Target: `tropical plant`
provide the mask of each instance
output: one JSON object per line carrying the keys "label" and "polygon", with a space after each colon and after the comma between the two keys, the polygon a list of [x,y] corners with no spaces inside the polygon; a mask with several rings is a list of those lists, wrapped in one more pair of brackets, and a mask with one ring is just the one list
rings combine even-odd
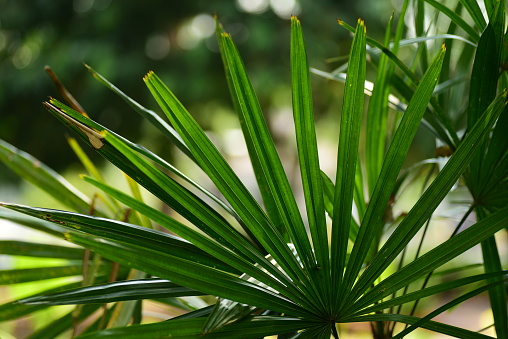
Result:
{"label": "tropical plant", "polygon": [[[211,179],[221,196],[212,193],[163,159],[90,119],[72,99],[68,106],[52,98],[43,105],[91,147],[127,175],[132,191],[130,195],[107,184],[74,140],[70,142],[90,174],[82,179],[104,192],[89,200],[64,179],[29,155],[4,142],[0,143],[0,159],[23,177],[43,188],[75,212],[2,203],[9,211],[0,213],[2,218],[61,237],[86,249],[24,242],[2,241],[0,247],[3,254],[69,259],[74,266],[2,271],[2,285],[80,274],[83,266],[83,280],[0,306],[0,320],[15,319],[51,305],[78,305],[75,309],[32,334],[32,338],[55,338],[103,307],[103,315],[85,329],[78,338],[150,338],[177,337],[256,338],[271,335],[286,337],[339,337],[340,323],[371,322],[374,338],[401,338],[419,327],[461,338],[487,338],[484,334],[434,321],[433,317],[482,292],[489,292],[498,338],[508,338],[508,325],[504,271],[494,235],[508,226],[508,140],[503,134],[508,126],[506,73],[498,73],[507,52],[503,50],[505,1],[486,1],[488,24],[476,3],[461,0],[455,12],[432,0],[427,0],[439,13],[452,19],[446,35],[429,35],[417,24],[418,39],[401,39],[409,1],[405,1],[393,41],[391,18],[383,44],[368,37],[362,19],[355,28],[339,23],[354,33],[346,73],[313,71],[329,78],[345,81],[343,106],[337,129],[339,136],[335,181],[320,170],[308,64],[300,20],[291,17],[291,75],[294,123],[305,208],[298,206],[247,73],[231,37],[217,23],[217,36],[227,79],[263,203],[256,200],[195,120],[156,74],[150,71],[143,79],[171,124],[133,100],[89,67],[90,72],[165,135]],[[436,161],[425,161],[401,172],[414,137],[422,122],[442,143],[449,159],[435,176],[430,170],[425,190],[407,214],[392,219],[392,207],[416,170],[428,166],[435,168]],[[469,209],[448,240],[435,244],[423,255],[419,248],[411,259],[405,251],[420,230],[426,230],[435,211],[461,177],[472,194]],[[465,266],[449,271],[433,272],[479,243],[482,247],[484,273],[468,274]],[[178,308],[185,314],[164,321],[141,325],[142,303],[146,298]],[[459,289],[460,295],[425,315],[417,316],[415,310],[420,299]],[[367,52],[377,71],[366,116],[364,153],[360,146],[366,84]],[[138,183],[186,220],[176,219],[143,202]],[[397,57],[400,45],[419,43],[414,65],[407,65]],[[464,277],[428,285],[431,276],[445,275],[462,270]],[[477,213],[477,222],[464,230],[459,230],[472,210]],[[470,25],[458,13],[463,6],[475,21]],[[418,1],[417,23],[425,22],[423,3]],[[455,106],[469,87],[468,106]],[[203,295],[219,297],[215,305],[203,304]],[[434,51],[430,43],[447,38],[447,48],[442,44]],[[466,123],[466,129],[461,137],[454,127]],[[458,35],[458,26],[467,33],[467,39]],[[151,227],[157,223],[172,234]],[[404,305],[413,306],[412,310],[401,312]],[[450,44],[458,51],[455,56],[450,53]],[[74,263],[85,255],[82,265]],[[428,63],[428,53],[435,53]]]}

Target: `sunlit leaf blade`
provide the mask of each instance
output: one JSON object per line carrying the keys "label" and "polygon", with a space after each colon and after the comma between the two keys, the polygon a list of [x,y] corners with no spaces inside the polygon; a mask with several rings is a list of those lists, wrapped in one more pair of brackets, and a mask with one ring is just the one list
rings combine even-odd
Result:
{"label": "sunlit leaf blade", "polygon": [[[324,196],[324,203],[327,214],[333,219],[333,200],[335,188],[334,184],[331,180],[325,173],[321,171],[321,177]],[[358,225],[353,217],[351,217],[351,222],[349,232],[349,238],[353,243],[356,239],[359,229]]]}
{"label": "sunlit leaf blade", "polygon": [[56,224],[43,220],[20,214],[19,213],[4,209],[0,209],[0,219],[1,219],[17,224],[17,225],[26,227],[49,234],[58,238],[63,238],[63,233],[65,232],[65,228],[61,227]]}
{"label": "sunlit leaf blade", "polygon": [[[478,149],[478,144],[489,132],[490,128],[503,109],[506,104],[506,92],[494,102],[471,131],[461,143],[443,169],[411,210],[402,221],[394,232],[380,250],[372,263],[361,276],[355,286],[358,286],[357,293],[351,296],[351,300],[355,299],[360,295],[359,291],[363,291],[375,281],[386,268],[407,244],[426,221],[444,198],[460,176],[466,169],[474,154]],[[363,228],[360,227],[360,234]]]}
{"label": "sunlit leaf blade", "polygon": [[[371,193],[381,169],[383,159],[385,154],[387,126],[386,124],[389,106],[388,103],[390,91],[389,80],[391,73],[393,73],[393,66],[388,67],[388,56],[382,53],[378,65],[378,69],[368,108],[366,123],[366,138],[365,157],[368,188]],[[392,15],[386,29],[384,45],[388,45],[391,35],[393,16]]]}
{"label": "sunlit leaf blade", "polygon": [[[418,258],[384,280],[373,288],[356,302],[351,308],[361,308],[394,292],[435,269],[474,246],[486,239],[505,227],[508,220],[508,208],[504,208],[498,212],[482,220]],[[384,253],[383,248],[378,255],[378,259]],[[365,275],[369,275],[366,271]]]}
{"label": "sunlit leaf blade", "polygon": [[[434,321],[429,321],[422,324],[421,327],[432,331],[448,335],[449,336],[464,339],[494,339],[493,337],[458,327],[445,324]],[[353,322],[387,321],[392,321],[412,325],[421,319],[421,318],[413,316],[398,314],[376,314],[372,315],[360,316],[349,320]]]}
{"label": "sunlit leaf blade", "polygon": [[[226,228],[228,224],[218,213],[181,185],[151,165],[147,165],[150,173],[146,175],[136,170],[135,166],[124,155],[104,141],[104,137],[101,135],[101,146],[97,151],[106,158],[126,173],[142,184],[142,185],[183,216],[196,225],[218,224]],[[192,181],[161,159],[142,147],[132,143],[108,130],[102,126],[76,112],[62,104],[53,99],[49,107],[51,112],[66,123],[69,118],[62,120],[62,115],[67,114],[72,118],[87,126],[100,130],[106,130],[119,139],[118,144],[122,145],[125,152],[129,151],[132,157],[140,158],[139,154],[135,154],[133,150],[142,154],[153,160],[165,168],[170,170],[202,191],[236,217],[236,214],[227,206],[210,193]],[[87,136],[78,128],[72,124],[67,124],[73,129],[82,137],[84,141],[89,141]],[[164,180],[165,185],[161,185],[160,180]],[[159,180],[153,177],[153,175],[158,175]],[[178,199],[174,198],[177,191]]]}
{"label": "sunlit leaf blade", "polygon": [[[212,332],[228,323],[240,320],[247,315],[256,311],[256,307],[226,299],[219,299],[213,311],[208,318],[206,323],[203,329],[203,333],[207,333]],[[301,295],[292,296],[285,292],[286,296],[303,306],[308,301],[301,302]],[[240,277],[250,282],[257,283],[256,279],[245,274]],[[265,311],[262,315],[272,315],[273,311]],[[315,305],[310,305],[307,309],[313,309]],[[274,262],[271,256],[266,257],[273,262]],[[296,256],[296,249],[292,247],[294,253]]]}
{"label": "sunlit leaf blade", "polygon": [[[221,25],[216,17],[216,33],[225,72],[225,76],[227,81],[232,101],[239,120],[251,163],[255,176],[261,197],[263,201],[265,209],[270,219],[275,226],[278,227],[281,233],[285,233],[279,213],[273,197],[270,193],[269,186],[255,149],[254,142],[241,112],[241,105],[238,97],[236,93],[229,64],[225,54],[224,40],[222,38],[222,34],[225,33]],[[287,234],[282,235],[287,236]]]}
{"label": "sunlit leaf blade", "polygon": [[179,149],[191,159],[195,159],[182,139],[174,129],[156,113],[142,106],[131,98],[110,82],[104,77],[89,66],[85,64],[87,68],[94,77],[119,96],[125,101],[139,114],[151,123]]}
{"label": "sunlit leaf blade", "polygon": [[[151,324],[132,326],[125,328],[120,328],[107,330],[77,337],[77,339],[108,338],[123,338],[128,339],[159,338],[164,337],[171,332],[171,338],[195,338],[200,337],[202,327],[207,318],[193,318],[189,319],[177,319]],[[254,317],[250,317],[243,322],[240,322],[229,325],[207,335],[206,338],[258,338],[269,335],[281,334],[298,330],[304,328],[309,327],[314,324],[297,318],[261,316]]]}
{"label": "sunlit leaf blade", "polygon": [[[213,200],[236,218],[238,218],[234,212],[219,199],[211,193],[193,181],[166,161],[148,150],[142,146],[136,144],[124,138],[105,127],[86,117],[63,104],[57,100],[51,99],[49,103],[45,103],[48,110],[60,120],[81,136],[82,140],[86,142],[107,159],[125,172],[132,173],[124,162],[124,156],[119,154],[103,143],[103,136],[97,133],[97,136],[100,140],[101,145],[98,149],[90,141],[90,135],[83,133],[82,129],[86,127],[93,130],[102,131],[106,131],[116,136],[127,146],[138,153],[143,155],[150,159],[159,165],[175,174],[195,187]],[[71,124],[68,122],[76,120],[83,125],[81,129],[76,127],[75,123]]]}
{"label": "sunlit leaf blade", "polygon": [[[238,248],[230,244],[231,239],[237,243],[241,243],[247,247],[249,243],[240,236],[236,230],[220,215],[213,209],[198,197],[168,176],[130,148],[113,134],[108,133],[105,138],[115,149],[118,153],[123,155],[137,171],[131,171],[134,179],[138,178],[143,174],[149,181],[148,185],[142,183],[144,187],[151,191],[156,195],[197,227],[218,241],[233,249]],[[108,187],[95,181],[94,184],[100,185],[102,189]]]}
{"label": "sunlit leaf blade", "polygon": [[[286,292],[295,296],[293,284],[280,270],[276,268],[265,259],[259,251],[255,248],[214,211],[209,208],[179,185],[164,174],[156,169],[121,143],[121,140],[112,135],[106,134],[106,139],[108,140],[133,162],[135,166],[148,176],[155,183],[156,188],[163,192],[174,192],[170,195],[165,193],[168,198],[172,199],[179,198],[178,202],[182,204],[192,212],[191,219],[196,226],[207,233],[213,232],[213,237],[221,243],[227,246],[232,250],[243,255],[249,262],[256,258],[256,262],[279,280],[284,282],[294,292]],[[254,276],[267,283],[267,285],[272,285],[274,281],[267,281],[263,273],[252,267],[246,266],[244,264],[236,267],[243,267],[243,272],[250,272]],[[211,250],[211,253],[220,254],[220,258],[225,259],[224,252],[218,245],[209,242],[207,247],[203,247]],[[197,241],[196,234],[187,230],[180,225],[178,229],[180,233],[192,236],[190,239]],[[124,198],[139,207],[140,205],[118,193],[115,194],[117,198]],[[241,262],[231,255],[227,261],[232,261],[237,263]],[[199,243],[203,244],[204,238],[200,237]],[[101,189],[106,189],[105,185],[101,185]],[[178,225],[172,222],[172,228]],[[110,190],[111,195],[115,193]],[[262,276],[258,276],[261,272]]]}
{"label": "sunlit leaf blade", "polygon": [[22,151],[0,139],[0,161],[17,173],[21,177],[45,191],[58,201],[70,208],[78,212],[87,213],[89,210],[91,202],[86,196],[75,188],[64,178],[59,174],[29,154]]}
{"label": "sunlit leaf blade", "polygon": [[[238,272],[246,273],[264,283],[276,289],[283,289],[292,284],[272,264],[255,249],[249,246],[248,243],[240,242],[236,239],[234,241],[247,257],[248,261],[238,257],[235,254],[224,248],[224,244],[220,243],[220,239],[213,240],[193,230],[161,212],[121,192],[91,178],[85,176],[85,180],[91,183],[133,209],[145,215],[155,222],[194,244],[199,248],[234,267],[239,270]],[[255,259],[258,264],[266,269],[277,278],[274,279],[263,271],[255,267],[250,259]],[[296,296],[294,288],[292,288],[292,292],[285,291],[286,294]],[[278,281],[284,281],[287,285],[283,285]],[[206,229],[201,230],[206,233]],[[221,232],[219,228],[216,232]]]}
{"label": "sunlit leaf blade", "polygon": [[113,239],[121,241],[131,241],[137,243],[143,240],[141,244],[150,248],[174,255],[178,255],[189,260],[193,260],[197,263],[201,263],[219,267],[228,271],[228,266],[198,249],[192,244],[185,240],[169,234],[118,221],[68,212],[49,209],[28,207],[14,204],[1,204],[1,206],[45,220],[51,221],[71,230],[82,232],[86,232],[91,235],[108,239]]}
{"label": "sunlit leaf blade", "polygon": [[[394,75],[395,63],[389,63],[389,58],[387,54],[383,53],[380,57],[378,62],[376,80],[372,92],[372,96],[369,102],[366,124],[366,139],[365,156],[368,188],[369,196],[372,192],[381,169],[383,160],[386,152],[387,142],[387,133],[391,133],[387,125],[388,118],[391,86],[390,80]],[[395,36],[390,50],[396,55],[400,46],[404,43],[401,39],[405,27],[404,22],[409,4],[409,0],[405,0],[403,4],[398,21]],[[392,37],[392,30],[393,14],[388,23],[385,33],[384,45],[388,46]],[[364,210],[361,215],[364,216]]]}
{"label": "sunlit leaf blade", "polygon": [[22,299],[18,302],[25,304],[38,305],[38,304],[55,305],[83,304],[96,303],[106,303],[127,300],[162,298],[203,295],[203,293],[175,284],[167,280],[154,278],[150,279],[144,279],[120,281],[70,290],[64,292]]}
{"label": "sunlit leaf blade", "polygon": [[[108,160],[142,185],[167,204],[185,217],[190,218],[193,223],[198,223],[202,222],[191,213],[187,207],[182,205],[178,199],[174,199],[163,190],[156,185],[152,184],[151,180],[134,169],[130,162],[120,153],[109,145],[103,142],[103,136],[97,133],[101,147],[97,148],[91,144],[89,136],[84,133],[81,129],[76,127],[75,124],[69,124],[69,119],[74,119],[86,127],[99,131],[107,131],[121,140],[123,145],[136,152],[145,156],[164,168],[177,175],[204,193],[236,218],[239,219],[237,215],[226,205],[211,193],[196,183],[165,161],[142,146],[133,143],[92,120],[82,115],[56,100],[52,99],[49,103],[46,103],[48,110],[78,134],[87,143]],[[187,190],[173,180],[172,181],[176,190],[184,194]],[[205,204],[196,199],[195,206],[203,206]],[[210,212],[217,214],[216,212],[208,208]],[[187,197],[184,200],[192,199],[192,197]],[[67,115],[67,119],[62,117]]]}
{"label": "sunlit leaf blade", "polygon": [[358,149],[363,111],[363,91],[366,69],[366,31],[363,20],[359,19],[350,53],[346,82],[344,92],[344,98],[341,117],[337,163],[337,169],[334,196],[334,210],[332,224],[331,247],[331,264],[334,269],[332,273],[332,286],[339,286],[341,292],[334,295],[334,303],[338,303],[344,291],[342,284],[343,271],[345,266],[350,225],[352,214],[352,208],[358,157]]}
{"label": "sunlit leaf blade", "polygon": [[83,257],[83,249],[72,247],[53,245],[20,241],[11,241],[7,240],[5,241],[0,241],[0,253],[3,255],[24,256],[46,258],[56,258],[73,260],[81,260]]}
{"label": "sunlit leaf blade", "polygon": [[[282,225],[275,225],[277,229],[281,229],[288,234],[297,251],[306,271],[316,270],[315,260],[301,215],[291,188],[268,128],[255,93],[237,49],[229,34],[222,33],[219,38],[223,47],[222,53],[228,66],[234,90],[233,92],[239,103],[241,118],[244,122],[256,153],[251,155],[256,157],[261,167],[268,186],[269,191],[277,208]],[[305,279],[309,273],[301,275],[300,279]],[[315,284],[310,286],[316,290]],[[317,291],[311,291],[315,296]]]}
{"label": "sunlit leaf blade", "polygon": [[[291,20],[291,52],[292,90],[293,113],[295,126],[299,161],[309,226],[317,262],[320,269],[321,283],[325,292],[329,291],[328,279],[330,275],[329,252],[323,193],[320,170],[312,101],[312,97],[309,70],[303,35],[300,22],[294,15]],[[325,299],[329,299],[330,295],[325,295]]]}
{"label": "sunlit leaf blade", "polygon": [[452,10],[447,7],[442,3],[435,0],[423,0],[430,5],[434,7],[441,13],[447,16],[456,24],[464,30],[469,36],[473,42],[477,43],[480,39],[478,32],[465,21],[461,16],[457,14]]}
{"label": "sunlit leaf blade", "polygon": [[253,197],[233,171],[219,152],[183,106],[173,94],[152,71],[144,78],[145,82],[161,107],[200,163],[204,170],[240,216],[254,236],[275,259],[285,272],[297,282],[301,277],[305,277],[299,264],[280,234],[271,222]]}
{"label": "sunlit leaf blade", "polygon": [[148,273],[200,291],[206,294],[216,295],[228,299],[237,300],[243,303],[284,313],[313,318],[315,316],[307,310],[302,308],[285,298],[242,279],[209,266],[202,265],[192,261],[162,253],[148,248],[140,248],[130,242],[128,246],[116,241],[102,241],[93,238],[81,237],[77,235],[69,235],[68,239],[80,245],[85,246],[121,264],[128,264],[132,267],[140,269]]}
{"label": "sunlit leaf blade", "polygon": [[[348,263],[344,279],[345,285],[349,290],[357,277],[375,237],[383,223],[383,216],[398,175],[409,148],[420,122],[429,102],[434,88],[439,75],[445,51],[444,45],[440,52],[435,58],[430,68],[428,69],[414,94],[400,123],[396,131],[389,148],[377,183],[371,198],[356,241],[353,247],[351,256]],[[355,297],[364,290],[360,288],[355,290]],[[343,303],[347,304],[346,299]]]}
{"label": "sunlit leaf blade", "polygon": [[49,219],[67,228],[83,232],[66,234],[66,239],[102,255],[127,267],[133,267],[148,273],[200,291],[204,293],[215,295],[245,303],[289,314],[313,316],[309,311],[298,306],[284,297],[241,279],[227,272],[231,270],[227,265],[203,252],[190,243],[171,235],[153,230],[121,222],[67,212],[45,209],[31,208],[12,204],[4,205],[5,207],[40,218]]}

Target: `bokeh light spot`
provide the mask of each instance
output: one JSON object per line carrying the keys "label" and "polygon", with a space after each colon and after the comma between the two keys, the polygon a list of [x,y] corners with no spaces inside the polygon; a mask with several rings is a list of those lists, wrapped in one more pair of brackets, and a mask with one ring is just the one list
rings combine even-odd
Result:
{"label": "bokeh light spot", "polygon": [[25,45],[21,45],[15,52],[12,57],[12,62],[15,68],[20,69],[22,69],[28,66],[32,60],[33,55],[32,51],[29,46]]}
{"label": "bokeh light spot", "polygon": [[7,38],[6,34],[2,31],[0,31],[0,51],[2,50],[6,47],[7,43]]}
{"label": "bokeh light spot", "polygon": [[215,22],[212,16],[205,14],[199,14],[192,19],[190,27],[191,30],[194,35],[199,38],[202,39],[209,37],[213,35],[215,31]]}
{"label": "bokeh light spot", "polygon": [[88,11],[92,8],[94,4],[94,0],[74,0],[73,3],[73,8],[76,13],[84,13]]}
{"label": "bokeh light spot", "polygon": [[145,52],[147,56],[151,59],[156,60],[160,60],[165,58],[169,54],[170,48],[170,42],[167,36],[162,34],[155,34],[148,38],[146,42],[145,48]]}
{"label": "bokeh light spot", "polygon": [[254,14],[259,14],[265,12],[268,8],[269,4],[269,0],[236,0],[236,4],[238,8],[242,11]]}
{"label": "bokeh light spot", "polygon": [[270,5],[274,13],[278,16],[282,18],[288,18],[292,15],[297,15],[301,12],[301,8],[299,4],[296,0],[270,0]]}

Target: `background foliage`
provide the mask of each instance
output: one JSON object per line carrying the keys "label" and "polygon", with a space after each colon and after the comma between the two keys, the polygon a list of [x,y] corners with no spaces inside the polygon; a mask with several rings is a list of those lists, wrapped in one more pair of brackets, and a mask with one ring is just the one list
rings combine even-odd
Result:
{"label": "background foliage", "polygon": [[[218,52],[210,16],[217,12],[228,31],[233,35],[251,71],[263,106],[270,110],[277,105],[277,93],[287,93],[287,72],[289,48],[287,44],[288,29],[287,20],[290,14],[303,14],[312,65],[332,69],[325,59],[340,55],[347,55],[349,42],[346,32],[337,28],[334,19],[339,18],[353,23],[360,12],[368,20],[373,32],[384,23],[392,8],[388,1],[370,1],[340,2],[324,0],[317,5],[312,1],[276,1],[252,1],[263,5],[260,13],[248,13],[235,1],[206,0],[185,2],[148,0],[142,3],[113,0],[36,1],[22,0],[1,0],[0,6],[0,115],[2,119],[0,134],[7,141],[31,152],[36,157],[58,170],[67,167],[72,155],[60,133],[53,133],[54,129],[65,131],[42,110],[40,104],[49,95],[58,96],[55,87],[43,71],[44,65],[50,65],[62,81],[87,109],[96,113],[98,121],[135,140],[141,138],[143,129],[138,128],[141,119],[123,106],[121,100],[111,97],[84,71],[83,62],[93,66],[114,83],[121,83],[124,91],[143,104],[151,101],[148,93],[139,90],[140,80],[147,70],[154,69],[166,80],[175,84],[174,90],[184,103],[189,103],[193,109],[214,113],[218,110],[231,110],[220,59],[209,52]],[[320,90],[323,94],[316,102],[318,115],[328,112],[329,91]],[[7,177],[11,180],[15,178],[1,166],[0,181]],[[155,151],[168,152],[163,143],[158,141]],[[200,24],[194,20],[206,14],[205,21]],[[51,150],[43,146],[40,139],[52,145]],[[158,47],[147,53],[151,45],[158,42]],[[9,103],[13,101],[18,103],[15,111]],[[213,119],[204,119],[205,128]],[[278,3],[282,10],[274,11]],[[379,13],[385,13],[384,19]]]}

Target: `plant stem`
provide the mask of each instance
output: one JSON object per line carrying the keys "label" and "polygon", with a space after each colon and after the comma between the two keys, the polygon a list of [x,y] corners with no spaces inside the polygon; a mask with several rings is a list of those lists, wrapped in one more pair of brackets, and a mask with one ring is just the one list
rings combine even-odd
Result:
{"label": "plant stem", "polygon": [[331,329],[332,327],[332,334],[335,339],[339,339],[339,335],[338,333],[336,324],[334,324],[336,323],[332,324]]}

